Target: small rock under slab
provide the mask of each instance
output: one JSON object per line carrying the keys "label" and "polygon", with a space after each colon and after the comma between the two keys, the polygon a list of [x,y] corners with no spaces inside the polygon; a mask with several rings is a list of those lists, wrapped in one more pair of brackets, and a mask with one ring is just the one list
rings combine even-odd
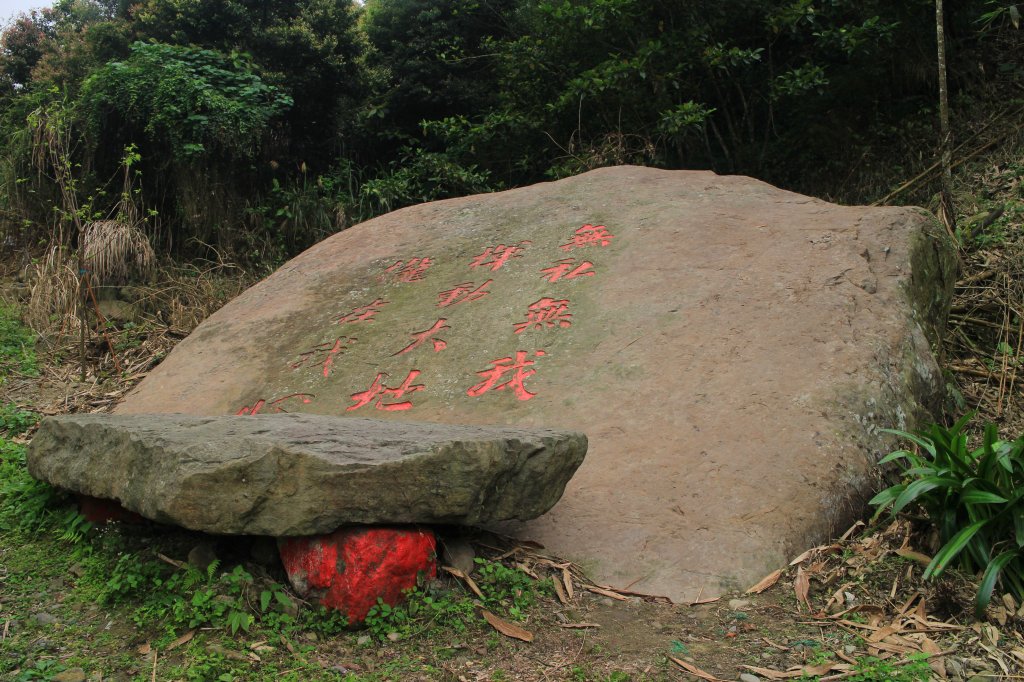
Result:
{"label": "small rock under slab", "polygon": [[87,521],[96,525],[114,522],[139,523],[144,521],[143,517],[125,508],[116,501],[83,495],[78,495],[79,511]]}
{"label": "small rock under slab", "polygon": [[436,577],[436,539],[433,532],[425,529],[406,529],[371,526],[344,528],[327,535],[279,540],[281,558],[292,585],[300,596],[316,600],[326,607],[338,610],[346,616],[350,625],[362,623],[379,598],[391,607],[405,600],[405,591],[416,586],[420,580],[428,580]]}

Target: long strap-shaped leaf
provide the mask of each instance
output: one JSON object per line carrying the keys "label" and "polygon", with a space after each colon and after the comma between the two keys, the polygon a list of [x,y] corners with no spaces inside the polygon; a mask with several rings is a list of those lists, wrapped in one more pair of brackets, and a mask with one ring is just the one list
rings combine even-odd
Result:
{"label": "long strap-shaped leaf", "polygon": [[955,479],[943,478],[933,476],[917,480],[910,483],[893,504],[892,513],[895,514],[902,510],[905,506],[916,500],[919,496],[938,487],[949,488],[956,487],[958,483]]}
{"label": "long strap-shaped leaf", "polygon": [[989,563],[983,575],[976,598],[976,614],[979,619],[983,617],[993,591],[995,583],[1000,573],[1006,564],[1019,555],[1016,551],[1006,551],[999,555]]}
{"label": "long strap-shaped leaf", "polygon": [[989,520],[985,519],[973,523],[960,531],[947,542],[935,556],[923,574],[924,579],[941,574],[952,559],[956,557],[973,537]]}

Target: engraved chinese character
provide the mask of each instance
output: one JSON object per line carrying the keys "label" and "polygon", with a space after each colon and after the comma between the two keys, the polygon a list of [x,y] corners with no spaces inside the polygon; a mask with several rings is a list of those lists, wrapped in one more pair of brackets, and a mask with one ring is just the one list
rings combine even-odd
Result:
{"label": "engraved chinese character", "polygon": [[244,406],[236,413],[236,416],[252,416],[258,414],[266,408],[266,413],[286,413],[289,411],[285,407],[288,401],[297,400],[302,404],[309,404],[315,396],[311,394],[299,393],[295,393],[268,402],[263,399],[256,400],[252,405]]}
{"label": "engraved chinese character", "polygon": [[402,411],[410,409],[413,405],[411,401],[395,402],[384,402],[385,397],[401,398],[407,393],[412,393],[426,388],[421,384],[416,385],[412,383],[421,372],[417,370],[412,370],[398,387],[391,388],[383,385],[383,379],[389,375],[379,372],[367,391],[352,394],[351,398],[355,403],[351,406],[347,407],[345,411],[353,411],[374,402],[376,409],[387,411]]}
{"label": "engraved chinese character", "polygon": [[589,269],[593,267],[593,263],[585,260],[577,266],[573,258],[557,260],[556,265],[542,270],[542,277],[547,276],[548,282],[555,282],[561,279],[570,279],[581,276],[593,276],[595,272]]}
{"label": "engraved chinese character", "polygon": [[445,329],[451,329],[446,323],[446,319],[440,318],[433,326],[426,330],[413,333],[414,341],[403,349],[392,355],[394,356],[406,353],[411,351],[428,340],[431,341],[435,352],[439,352],[447,347],[447,343],[443,339],[434,338],[434,335]]}
{"label": "engraved chinese character", "polygon": [[431,258],[413,258],[406,262],[401,261],[397,261],[386,269],[378,278],[379,281],[385,281],[389,275],[396,281],[401,282],[410,282],[421,281],[426,271],[432,264]]}
{"label": "engraved chinese character", "polygon": [[336,355],[341,353],[351,347],[358,339],[345,336],[341,336],[334,342],[329,341],[318,345],[307,351],[299,354],[298,359],[289,366],[294,370],[315,362],[321,362],[323,376],[328,377]]}
{"label": "engraved chinese character", "polygon": [[530,241],[522,241],[517,244],[511,245],[500,244],[496,246],[488,247],[470,263],[470,268],[485,267],[490,267],[491,271],[496,271],[514,257],[521,257],[525,246],[531,243]]}
{"label": "engraved chinese character", "polygon": [[[535,361],[527,359],[528,352],[524,351],[517,351],[515,358],[509,357],[502,358],[492,361],[490,368],[476,373],[484,379],[466,391],[470,397],[478,397],[490,390],[503,390],[507,388],[512,390],[518,400],[528,400],[536,395],[525,388],[524,381],[536,373],[535,369],[527,369],[534,365]],[[534,352],[534,357],[540,357],[545,355],[544,351],[539,350]],[[503,383],[497,383],[507,375],[511,375]]]}
{"label": "engraved chinese character", "polygon": [[355,308],[338,319],[337,324],[368,322],[373,322],[376,314],[380,312],[381,308],[389,302],[379,299],[375,299],[372,303]]}
{"label": "engraved chinese character", "polygon": [[518,334],[529,328],[536,329],[558,326],[565,328],[571,326],[570,320],[572,316],[568,311],[569,300],[555,300],[551,298],[543,298],[528,306],[527,321],[514,324],[515,329],[514,333]]}
{"label": "engraved chinese character", "polygon": [[436,307],[446,307],[476,300],[485,296],[491,293],[486,289],[494,280],[490,279],[474,289],[475,285],[473,282],[466,282],[458,284],[454,288],[439,293],[438,297],[439,301]]}
{"label": "engraved chinese character", "polygon": [[590,224],[586,224],[574,231],[570,242],[560,246],[561,250],[568,251],[574,248],[578,248],[598,244],[603,247],[608,245],[615,236],[609,233],[606,227],[602,225],[595,226]]}

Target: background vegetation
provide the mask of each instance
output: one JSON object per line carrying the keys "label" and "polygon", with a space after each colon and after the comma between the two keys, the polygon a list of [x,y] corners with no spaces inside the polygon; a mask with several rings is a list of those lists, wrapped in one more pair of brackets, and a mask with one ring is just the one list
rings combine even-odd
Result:
{"label": "background vegetation", "polygon": [[[67,122],[65,149],[85,219],[112,218],[117,212],[125,149],[133,149],[133,201],[146,219],[140,226],[161,255],[209,257],[214,249],[246,264],[273,265],[338,229],[402,205],[561,177],[604,165],[627,163],[750,174],[793,189],[845,201],[871,201],[934,161],[937,136],[934,1],[860,0],[368,0],[364,6],[348,0],[59,0],[52,8],[17,17],[0,33],[0,131],[7,143],[0,151],[0,227],[7,247],[37,252],[42,241],[77,247],[76,231],[58,229],[64,207],[49,173],[33,157],[42,110]],[[954,124],[998,112],[1020,92],[1019,10],[1004,0],[964,0],[946,9]],[[930,187],[908,198],[927,201]]]}
{"label": "background vegetation", "polygon": [[[903,480],[874,498],[880,509],[899,511],[899,520],[809,551],[740,598],[688,607],[629,600],[629,619],[571,568],[521,547],[476,558],[474,591],[450,575],[419,590],[404,607],[375,609],[363,633],[341,634],[342,622],[289,595],[280,566],[243,546],[217,545],[217,560],[197,567],[192,551],[216,539],[149,526],[91,527],[70,499],[27,475],[24,448],[40,414],[110,409],[184,335],[257,276],[335,230],[419,201],[513,187],[621,163],[749,174],[800,192],[849,203],[919,203],[937,211],[940,165],[935,0],[365,0],[59,0],[50,8],[15,18],[0,30],[0,268],[20,281],[0,280],[0,316],[0,677],[20,680],[133,679],[272,680],[492,679],[668,680],[699,663],[732,680],[739,669],[807,679],[922,680],[933,674],[963,680],[1024,672],[1024,437],[1024,396],[1016,377],[1024,362],[1024,73],[1019,6],[1007,0],[947,1],[946,24],[957,224],[947,223],[958,243],[961,267],[943,357],[949,416],[975,411],[999,427],[933,426],[889,458],[901,464]],[[484,607],[539,634],[529,647],[482,618]]]}

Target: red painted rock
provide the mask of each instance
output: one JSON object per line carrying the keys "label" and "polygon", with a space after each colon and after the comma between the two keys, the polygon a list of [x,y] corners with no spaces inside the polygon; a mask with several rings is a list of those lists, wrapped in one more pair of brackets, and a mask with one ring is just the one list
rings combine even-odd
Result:
{"label": "red painted rock", "polygon": [[392,607],[404,601],[405,591],[416,586],[420,577],[433,578],[436,574],[436,539],[432,531],[369,526],[343,528],[329,535],[284,539],[279,541],[281,558],[293,586],[301,596],[315,598],[326,607],[340,610],[352,624],[361,623],[379,598]]}
{"label": "red painted rock", "polygon": [[116,501],[84,495],[78,495],[80,513],[92,524],[104,524],[109,522],[144,523],[144,518],[138,514],[125,508]]}

